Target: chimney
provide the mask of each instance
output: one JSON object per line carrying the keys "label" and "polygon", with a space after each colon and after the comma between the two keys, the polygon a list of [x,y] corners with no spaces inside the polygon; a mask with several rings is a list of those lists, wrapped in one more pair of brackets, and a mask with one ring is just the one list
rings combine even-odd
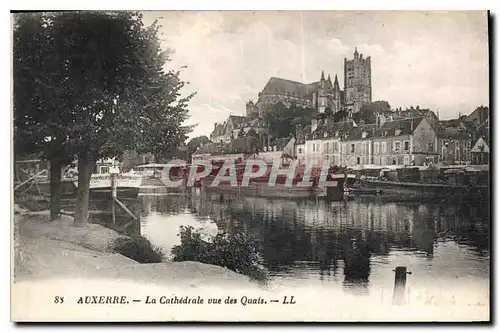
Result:
{"label": "chimney", "polygon": [[300,124],[296,125],[295,139],[296,138],[297,140],[300,134],[301,129],[301,125]]}
{"label": "chimney", "polygon": [[318,123],[318,120],[316,119],[312,119],[311,124],[311,133],[315,131],[317,127]]}

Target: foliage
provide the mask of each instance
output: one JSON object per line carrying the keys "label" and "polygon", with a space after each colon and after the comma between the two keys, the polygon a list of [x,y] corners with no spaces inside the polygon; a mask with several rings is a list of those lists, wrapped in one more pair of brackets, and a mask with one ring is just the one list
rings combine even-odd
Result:
{"label": "foliage", "polygon": [[312,119],[317,115],[317,111],[313,109],[305,108],[292,104],[289,108],[280,102],[269,106],[264,110],[263,115],[264,120],[268,123],[271,137],[288,137],[291,135],[295,135],[295,128],[299,124],[302,128],[310,124]]}
{"label": "foliage", "polygon": [[57,156],[65,155],[78,157],[79,179],[76,223],[83,223],[88,209],[88,187],[91,171],[96,161],[100,158],[118,156],[128,149],[159,154],[168,149],[179,146],[191,129],[182,125],[188,116],[187,104],[193,95],[181,98],[181,90],[185,83],[179,79],[179,71],[164,71],[165,64],[170,60],[167,53],[160,49],[159,26],[155,23],[148,27],[144,27],[141,14],[133,12],[94,12],[89,11],[34,14],[22,14],[15,20],[14,47],[14,114],[16,148],[30,152],[43,150]]}
{"label": "foliage", "polygon": [[160,263],[165,260],[165,256],[161,249],[151,244],[149,240],[142,236],[136,236],[128,238],[122,237],[115,240],[114,246],[114,250],[119,253],[140,263]]}
{"label": "foliage", "polygon": [[210,139],[206,136],[200,136],[192,138],[188,143],[187,142],[189,156],[190,155],[196,151],[198,147],[201,147],[201,145],[204,145],[210,142]]}
{"label": "foliage", "polygon": [[187,227],[181,226],[180,234],[181,238],[181,244],[172,248],[173,261],[196,261],[207,264],[217,265],[248,276],[253,279],[260,281],[266,281],[267,277],[267,272],[261,265],[261,258],[254,245],[253,241],[243,233],[225,234],[218,234],[212,237],[210,242],[203,241],[199,232],[196,232],[192,226]]}
{"label": "foliage", "polygon": [[336,122],[340,122],[346,119],[348,116],[347,112],[345,110],[341,110],[339,111],[334,113],[333,117],[333,121]]}
{"label": "foliage", "polygon": [[358,113],[353,114],[353,120],[357,123],[363,120],[367,124],[372,124],[376,122],[376,113],[380,113],[389,112],[391,109],[389,103],[386,101],[376,101],[371,103],[363,105]]}

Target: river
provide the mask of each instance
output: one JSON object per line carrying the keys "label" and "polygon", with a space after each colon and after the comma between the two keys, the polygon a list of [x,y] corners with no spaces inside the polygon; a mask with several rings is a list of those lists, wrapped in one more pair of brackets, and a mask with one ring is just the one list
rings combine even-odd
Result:
{"label": "river", "polygon": [[465,302],[471,305],[489,304],[490,260],[489,240],[490,234],[490,212],[488,206],[464,206],[376,201],[369,197],[350,201],[332,202],[321,200],[292,200],[229,196],[203,192],[197,188],[186,194],[174,194],[163,196],[139,196],[142,205],[140,233],[168,253],[173,244],[180,241],[177,236],[180,225],[200,225],[210,232],[243,232],[252,237],[271,276],[270,287],[312,287],[320,289],[336,290],[355,296],[380,296],[384,302],[391,296],[394,285],[394,269],[398,266],[405,266],[411,273],[407,278],[407,291],[409,299],[434,304]]}

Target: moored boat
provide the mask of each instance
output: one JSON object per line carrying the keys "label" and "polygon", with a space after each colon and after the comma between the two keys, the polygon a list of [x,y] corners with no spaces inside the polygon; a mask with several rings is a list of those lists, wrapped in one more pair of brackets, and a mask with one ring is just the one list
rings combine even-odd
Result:
{"label": "moored boat", "polygon": [[[459,202],[468,201],[484,201],[489,199],[489,170],[471,166],[466,167],[453,167],[437,169],[433,168],[418,169],[418,172],[408,172],[404,175],[405,168],[393,170],[382,170],[380,177],[361,177],[360,182],[365,187],[377,189],[382,191],[384,195],[393,195],[401,198],[405,197],[416,200],[438,199],[442,200]],[[433,176],[427,176],[425,172],[434,172]],[[410,173],[415,173],[412,175],[407,175]]]}
{"label": "moored boat", "polygon": [[[326,178],[329,186],[323,186],[320,182],[320,170],[313,168],[308,182],[305,182],[304,176],[305,170],[303,167],[298,167],[293,178],[290,182],[286,174],[281,174],[277,175],[275,183],[270,185],[273,165],[268,164],[266,170],[262,176],[250,178],[247,185],[243,185],[244,172],[246,167],[246,163],[240,163],[236,165],[236,178],[231,184],[231,181],[224,179],[214,185],[214,181],[220,169],[220,165],[215,165],[212,170],[211,174],[205,177],[200,180],[201,186],[210,191],[216,191],[238,193],[238,194],[270,198],[275,197],[302,198],[319,197],[336,197],[342,194],[345,174],[336,174],[329,172]],[[256,165],[252,171],[253,172],[257,171]],[[286,170],[286,167],[281,168]]]}
{"label": "moored boat", "polygon": [[344,188],[344,194],[347,195],[355,196],[364,195],[378,195],[382,193],[382,190],[378,188],[374,188],[368,187],[364,185],[359,181],[358,180],[355,174],[348,174],[345,181]]}
{"label": "moored boat", "polygon": [[[125,173],[121,173],[119,167],[115,165],[115,161],[101,161],[96,164],[95,172],[91,176],[89,187],[90,193],[92,196],[99,195],[111,195],[112,185],[112,173],[116,173],[115,177],[117,193],[117,197],[136,197],[138,194],[142,184],[143,179],[143,175],[132,170],[132,171]],[[74,171],[72,175],[74,187],[78,187],[78,176]]]}

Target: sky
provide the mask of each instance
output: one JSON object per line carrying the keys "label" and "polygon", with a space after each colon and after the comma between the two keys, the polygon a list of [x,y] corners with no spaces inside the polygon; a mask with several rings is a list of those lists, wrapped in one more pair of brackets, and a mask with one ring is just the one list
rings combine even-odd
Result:
{"label": "sky", "polygon": [[245,115],[245,103],[251,99],[255,100],[271,76],[307,83],[318,81],[323,70],[333,78],[337,73],[341,89],[343,89],[343,68],[344,58],[352,59],[355,47],[366,57],[370,56],[372,64],[372,100],[387,100],[392,108],[417,106],[434,110],[443,120],[470,113],[479,105],[489,105],[488,23],[486,11],[442,11],[438,12],[396,11],[236,11],[232,12],[204,11],[166,12],[150,11],[143,13],[146,26],[157,19],[162,28],[162,47],[173,51],[168,69],[181,69],[181,79],[189,83],[184,89],[185,94],[197,92],[189,104],[190,118],[186,123],[197,125],[190,136],[209,135],[215,123],[226,120],[229,115]]}

